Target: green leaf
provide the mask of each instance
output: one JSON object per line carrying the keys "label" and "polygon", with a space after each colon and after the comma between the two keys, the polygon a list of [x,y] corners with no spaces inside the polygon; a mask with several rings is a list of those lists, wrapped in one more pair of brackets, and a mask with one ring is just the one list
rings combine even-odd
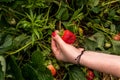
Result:
{"label": "green leaf", "polygon": [[111,32],[116,33],[116,26],[113,24],[110,25],[111,31]]}
{"label": "green leaf", "polygon": [[39,73],[39,80],[54,80],[52,75],[50,71],[47,69],[43,72],[41,70],[37,73]]}
{"label": "green leaf", "polygon": [[0,2],[9,2],[14,1],[16,0],[0,0]]}
{"label": "green leaf", "polygon": [[99,13],[100,12],[100,8],[98,7],[93,7],[92,10],[94,13]]}
{"label": "green leaf", "polygon": [[21,69],[20,68],[16,62],[15,57],[13,56],[9,56],[7,59],[7,61],[10,67],[10,71],[13,73],[11,73],[13,77],[14,75],[15,80],[24,80],[23,76],[22,75]]}
{"label": "green leaf", "polygon": [[[89,0],[75,0],[77,6],[80,7],[87,4]],[[75,6],[75,5],[74,4],[74,6]]]}
{"label": "green leaf", "polygon": [[41,52],[44,58],[49,55],[51,51],[50,48],[47,48]]}
{"label": "green leaf", "polygon": [[[45,64],[45,60],[46,56],[44,56],[47,55],[48,51],[49,50],[40,51],[38,47],[38,49],[32,53],[31,61],[31,65],[33,69],[34,68],[37,75],[39,79],[40,80],[53,80],[53,78],[50,71],[48,70],[44,64]],[[44,53],[45,55],[43,56]]]}
{"label": "green leaf", "polygon": [[0,53],[4,53],[6,51],[12,48],[12,42],[13,44],[12,37],[13,36],[7,35],[4,42],[0,47]]}
{"label": "green leaf", "polygon": [[89,37],[89,39],[95,41],[97,44],[97,48],[102,49],[100,50],[104,50],[103,46],[104,46],[105,37],[103,33],[102,32],[98,32],[93,35],[94,36]]}
{"label": "green leaf", "polygon": [[0,63],[2,67],[2,71],[5,75],[6,71],[6,62],[4,57],[2,56],[0,56]]}
{"label": "green leaf", "polygon": [[61,16],[61,20],[67,20],[69,17],[68,9],[66,7],[65,10],[62,14]]}
{"label": "green leaf", "polygon": [[69,16],[67,8],[61,7],[57,13],[56,16],[57,19],[62,20],[66,20],[70,17]]}
{"label": "green leaf", "polygon": [[84,43],[84,48],[87,50],[96,50],[97,46],[97,42],[94,41],[87,38],[85,38]]}
{"label": "green leaf", "polygon": [[37,71],[30,65],[29,64],[25,64],[22,68],[22,72],[25,79],[26,80],[39,80],[38,77]]}
{"label": "green leaf", "polygon": [[12,42],[12,36],[8,35],[7,35],[3,44],[3,45],[0,46],[0,48],[5,48],[11,46]]}
{"label": "green leaf", "polygon": [[86,80],[85,75],[80,68],[80,66],[70,66],[69,69],[68,73],[69,77],[69,80]]}
{"label": "green leaf", "polygon": [[80,21],[84,18],[84,14],[82,12],[80,13],[76,16],[72,18],[72,20],[79,21]]}
{"label": "green leaf", "polygon": [[61,1],[59,5],[59,8],[55,16],[57,19],[62,20],[67,20],[69,18],[68,7],[67,9],[68,5],[66,4],[62,1]]}
{"label": "green leaf", "polygon": [[2,70],[2,66],[0,64],[0,80],[6,80],[4,78],[4,74]]}
{"label": "green leaf", "polygon": [[20,34],[20,35],[15,38],[14,37],[13,46],[16,48],[20,48],[18,47],[24,46],[27,41],[31,39],[28,38],[30,37],[25,34]]}
{"label": "green leaf", "polygon": [[88,4],[92,7],[93,7],[98,5],[100,0],[89,0]]}
{"label": "green leaf", "polygon": [[63,22],[62,24],[64,25],[65,29],[67,29],[73,32],[75,32],[78,28],[74,23],[70,22]]}
{"label": "green leaf", "polygon": [[120,32],[120,25],[116,26],[116,31],[119,32]]}
{"label": "green leaf", "polygon": [[34,43],[36,38],[35,33],[32,33],[32,46]]}
{"label": "green leaf", "polygon": [[32,53],[32,57],[31,58],[32,64],[34,68],[39,69],[42,71],[46,70],[45,69],[45,66],[43,65],[45,61],[44,60],[45,57],[43,57],[42,52],[43,51],[41,51],[38,49]]}
{"label": "green leaf", "polygon": [[40,38],[39,33],[37,29],[33,29],[34,32],[38,39]]}
{"label": "green leaf", "polygon": [[53,78],[49,70],[47,69],[43,71],[39,70],[41,71],[37,70],[35,69],[37,68],[34,68],[30,65],[29,64],[25,64],[22,69],[23,74],[26,80],[53,80]]}
{"label": "green leaf", "polygon": [[77,19],[77,17],[80,13],[83,8],[83,5],[80,9],[76,10],[72,16],[70,21],[74,20],[76,16]]}
{"label": "green leaf", "polygon": [[109,16],[115,16],[116,14],[115,10],[110,9],[109,14]]}
{"label": "green leaf", "polygon": [[0,80],[6,80],[4,78],[6,70],[6,62],[3,56],[0,56]]}
{"label": "green leaf", "polygon": [[116,54],[120,55],[120,41],[113,40],[111,41],[112,43],[112,51],[110,51]]}

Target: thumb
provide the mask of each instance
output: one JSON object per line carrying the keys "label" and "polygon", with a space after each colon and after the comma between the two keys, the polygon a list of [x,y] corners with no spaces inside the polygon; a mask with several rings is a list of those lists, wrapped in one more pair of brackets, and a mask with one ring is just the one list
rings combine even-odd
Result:
{"label": "thumb", "polygon": [[57,30],[53,32],[52,35],[53,40],[55,40],[59,45],[64,43],[64,42],[60,36],[58,35],[59,31]]}

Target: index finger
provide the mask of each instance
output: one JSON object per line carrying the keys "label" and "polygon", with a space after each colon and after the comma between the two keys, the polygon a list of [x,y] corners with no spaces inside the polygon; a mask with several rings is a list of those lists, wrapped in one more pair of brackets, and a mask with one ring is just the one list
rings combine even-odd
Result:
{"label": "index finger", "polygon": [[56,54],[59,54],[59,49],[57,47],[55,40],[54,41],[52,37],[51,43],[51,47],[54,54],[56,57]]}

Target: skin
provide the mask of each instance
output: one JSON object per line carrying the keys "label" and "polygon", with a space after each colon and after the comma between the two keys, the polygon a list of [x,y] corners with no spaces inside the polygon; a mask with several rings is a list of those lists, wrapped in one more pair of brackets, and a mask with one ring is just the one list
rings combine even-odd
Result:
{"label": "skin", "polygon": [[[81,57],[79,63],[82,65],[95,70],[106,73],[111,74],[115,76],[120,77],[120,56],[107,54],[99,52],[89,51],[85,51],[83,55]],[[79,55],[80,55],[82,50],[84,50],[83,48],[79,48],[79,49],[69,44],[65,43],[57,33],[59,32],[57,31],[55,31],[55,35],[53,36],[52,37],[51,43],[51,47],[55,57],[57,57],[55,58],[61,61],[67,62],[75,64],[77,64],[77,61],[74,59]]]}

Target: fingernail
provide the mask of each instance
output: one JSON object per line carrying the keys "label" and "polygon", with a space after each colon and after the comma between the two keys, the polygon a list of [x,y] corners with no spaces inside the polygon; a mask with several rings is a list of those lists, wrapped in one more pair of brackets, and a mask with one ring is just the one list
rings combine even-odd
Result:
{"label": "fingernail", "polygon": [[56,33],[54,32],[52,32],[52,36],[55,37],[56,35]]}

